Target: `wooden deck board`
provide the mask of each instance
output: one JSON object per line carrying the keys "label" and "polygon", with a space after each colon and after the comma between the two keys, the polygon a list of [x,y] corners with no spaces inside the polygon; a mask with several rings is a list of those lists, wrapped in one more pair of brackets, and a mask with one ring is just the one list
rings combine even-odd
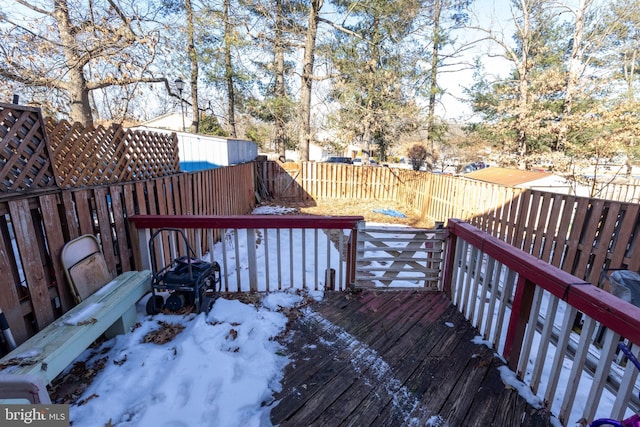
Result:
{"label": "wooden deck board", "polygon": [[291,362],[286,368],[281,391],[276,397],[277,403],[271,410],[271,423],[281,426],[383,426],[422,425],[439,417],[442,426],[545,426],[549,425],[548,413],[531,408],[516,392],[503,384],[497,367],[503,364],[487,346],[473,344],[472,339],[479,334],[463,317],[443,294],[423,291],[382,291],[368,290],[356,294],[342,293],[327,293],[322,301],[312,304],[309,311],[294,321],[285,343]]}

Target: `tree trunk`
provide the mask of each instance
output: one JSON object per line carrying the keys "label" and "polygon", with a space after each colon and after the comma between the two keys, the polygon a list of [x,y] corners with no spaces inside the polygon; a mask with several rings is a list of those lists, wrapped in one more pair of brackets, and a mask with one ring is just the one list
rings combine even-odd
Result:
{"label": "tree trunk", "polygon": [[527,142],[527,129],[526,119],[529,115],[528,96],[529,96],[528,92],[529,90],[526,78],[526,70],[520,77],[519,89],[518,112],[516,116],[515,128],[517,132],[517,139],[519,162],[519,168],[524,168],[523,160],[528,151]]}
{"label": "tree trunk", "polygon": [[74,67],[69,70],[69,92],[71,99],[70,119],[75,122],[79,122],[86,127],[87,126],[93,126],[93,116],[90,104],[89,92],[82,68],[80,67]]}
{"label": "tree trunk", "polygon": [[428,129],[427,136],[431,149],[431,153],[434,153],[435,103],[438,90],[437,80],[439,59],[440,35],[440,26],[441,4],[440,0],[434,0],[433,8],[434,7],[433,27],[432,40],[433,45],[431,63],[431,76],[429,94],[428,117]]}
{"label": "tree trunk", "polygon": [[73,33],[74,29],[69,16],[67,2],[64,0],[56,0],[54,3],[54,16],[60,36],[62,48],[64,53],[67,64],[70,64],[68,75],[68,81],[67,88],[70,98],[71,103],[70,116],[71,121],[80,123],[85,126],[89,126],[93,124],[93,120],[92,111],[90,105],[89,92],[83,70],[85,62],[81,61],[76,49],[72,48],[77,45]]}
{"label": "tree trunk", "polygon": [[285,119],[284,115],[285,109],[284,103],[286,94],[285,81],[285,62],[283,32],[283,13],[282,0],[276,0],[276,21],[274,55],[276,85],[275,90],[276,99],[275,112],[275,124],[274,139],[276,151],[280,156],[286,156],[285,138]]}
{"label": "tree trunk", "polygon": [[630,54],[625,53],[622,67],[626,84],[627,84],[627,100],[631,103],[635,102],[635,83],[637,79],[637,69],[636,71],[638,51],[639,50],[633,49]]}
{"label": "tree trunk", "polygon": [[[572,113],[574,97],[583,65],[581,59],[584,53],[583,38],[584,40],[585,21],[588,8],[591,6],[592,0],[581,0],[576,15],[576,20],[574,29],[572,46],[567,73],[567,77],[565,91],[565,97],[563,105],[563,121],[567,121]],[[565,124],[561,123],[561,127],[556,144],[556,150],[562,150],[566,144],[566,138],[567,132]]]}
{"label": "tree trunk", "polygon": [[191,0],[185,0],[185,5],[187,22],[188,52],[191,67],[190,80],[190,84],[192,99],[192,120],[190,130],[193,133],[198,133],[199,127],[198,91],[198,76],[199,72],[197,52],[195,46],[195,35],[193,10],[192,7]]}
{"label": "tree trunk", "polygon": [[525,167],[525,161],[524,157],[528,152],[527,129],[527,117],[529,117],[529,85],[528,81],[531,64],[529,55],[532,41],[531,36],[532,31],[531,28],[530,11],[525,0],[521,0],[522,13],[523,13],[520,31],[521,41],[522,44],[519,64],[517,64],[518,76],[518,93],[517,110],[515,128],[517,132],[518,165],[521,169]]}
{"label": "tree trunk", "polygon": [[224,45],[225,77],[227,88],[227,114],[228,118],[229,134],[231,138],[237,138],[237,133],[235,115],[235,102],[234,79],[230,44],[231,32],[234,29],[229,20],[230,0],[224,0],[223,9],[224,31]]}
{"label": "tree trunk", "polygon": [[317,34],[319,13],[323,5],[323,0],[312,0],[310,10],[304,51],[300,101],[300,116],[299,147],[301,160],[309,161],[309,150],[311,138],[311,116],[310,112],[311,108],[311,99],[315,53],[316,38]]}

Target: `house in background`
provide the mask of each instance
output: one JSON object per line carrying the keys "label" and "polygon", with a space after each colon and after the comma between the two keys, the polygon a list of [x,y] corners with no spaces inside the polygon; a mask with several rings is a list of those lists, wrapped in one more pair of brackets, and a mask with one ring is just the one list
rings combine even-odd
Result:
{"label": "house in background", "polygon": [[[178,132],[186,131],[190,125],[193,117],[188,113],[183,116],[182,114],[173,112],[175,113],[167,113],[145,122],[138,126],[143,128],[147,127],[156,130],[160,129]],[[185,127],[183,130],[183,122]]]}
{"label": "house in background", "polygon": [[589,190],[587,187],[577,186],[566,179],[557,175],[547,172],[515,169],[491,166],[476,170],[462,175],[466,178],[477,180],[490,183],[499,184],[512,187],[566,194],[589,197]]}
{"label": "house in background", "polygon": [[[182,131],[182,115],[178,113],[169,113],[146,122],[134,128],[136,129],[170,133],[175,132],[178,139],[178,148],[181,171],[197,171],[253,161],[257,158],[258,152],[257,142],[214,136],[200,135]],[[185,123],[191,124],[190,116],[185,116]]]}
{"label": "house in background", "polygon": [[[319,143],[310,142],[309,147],[309,161],[314,161],[318,162],[322,161],[328,157],[329,153],[323,146],[318,144]],[[286,150],[286,160],[299,161],[301,160],[299,150]]]}

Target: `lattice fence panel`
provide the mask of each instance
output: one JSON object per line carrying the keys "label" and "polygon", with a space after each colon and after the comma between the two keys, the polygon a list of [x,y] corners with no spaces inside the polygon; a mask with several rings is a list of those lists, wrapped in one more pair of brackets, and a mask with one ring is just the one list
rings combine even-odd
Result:
{"label": "lattice fence panel", "polygon": [[64,120],[58,122],[48,117],[46,124],[58,176],[58,183],[62,188],[98,185],[167,176],[179,172],[179,162],[176,134],[163,134],[125,129],[117,125],[106,128],[102,126],[84,128],[78,123],[72,124]]}
{"label": "lattice fence panel", "polygon": [[12,192],[55,187],[54,173],[47,147],[45,129],[39,109],[9,104],[0,103],[0,192]]}

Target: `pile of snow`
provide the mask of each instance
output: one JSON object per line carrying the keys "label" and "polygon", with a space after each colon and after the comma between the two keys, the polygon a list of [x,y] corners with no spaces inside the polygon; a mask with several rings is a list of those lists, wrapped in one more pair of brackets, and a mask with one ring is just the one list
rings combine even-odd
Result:
{"label": "pile of snow", "polygon": [[[289,362],[281,346],[274,338],[284,331],[288,320],[282,312],[283,308],[292,308],[303,302],[303,296],[294,292],[278,292],[267,295],[259,306],[243,303],[237,300],[218,299],[208,314],[173,315],[161,314],[152,317],[144,314],[144,299],[138,307],[140,325],[131,333],[121,335],[103,343],[99,348],[87,350],[79,359],[91,367],[96,361],[107,358],[104,369],[96,375],[94,381],[70,408],[70,417],[74,427],[104,425],[131,426],[270,426],[269,414],[274,392],[279,391],[285,365]],[[167,342],[159,345],[145,340],[145,336],[161,329],[164,325],[181,325],[184,329]],[[315,292],[312,296],[319,300],[323,294]]]}

